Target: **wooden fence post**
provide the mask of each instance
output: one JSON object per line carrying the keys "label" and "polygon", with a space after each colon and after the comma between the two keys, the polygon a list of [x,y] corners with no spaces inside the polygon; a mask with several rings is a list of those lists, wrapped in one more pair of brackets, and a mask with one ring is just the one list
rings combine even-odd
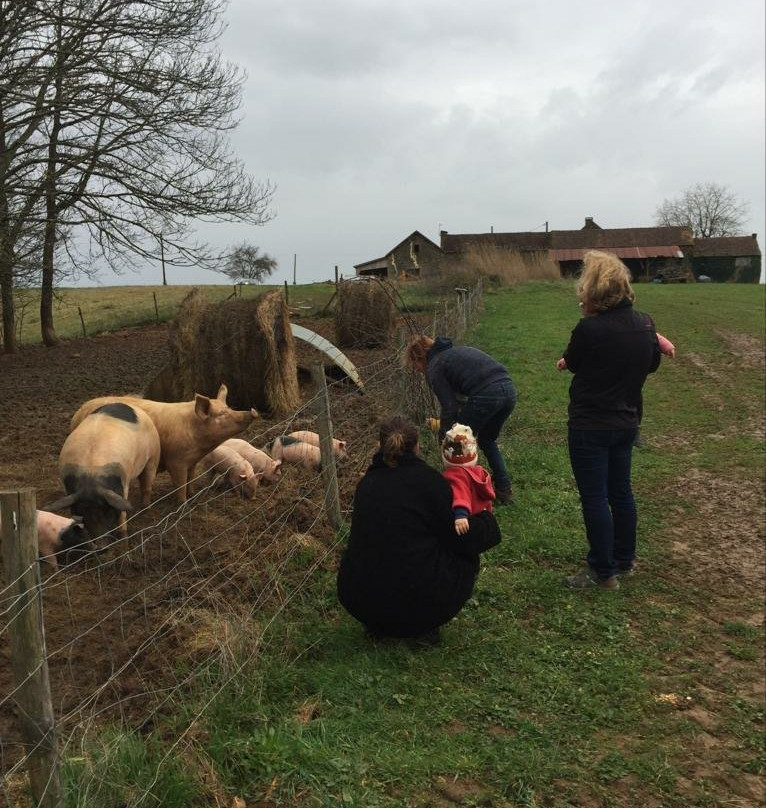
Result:
{"label": "wooden fence post", "polygon": [[34,489],[0,492],[0,515],[2,519],[2,555],[11,606],[8,615],[12,671],[16,688],[15,701],[25,742],[28,747],[27,765],[32,793],[38,808],[62,808],[63,796],[58,764],[54,716],[51,698],[42,613],[42,601],[37,539],[36,500]]}
{"label": "wooden fence post", "polygon": [[153,292],[155,315],[156,324],[157,323],[158,325],[160,321],[159,316],[158,304],[157,299],[156,292]]}
{"label": "wooden fence post", "polygon": [[86,332],[86,328],[83,315],[82,310],[80,306],[78,306],[78,312],[81,323],[83,337],[87,336]]}
{"label": "wooden fence post", "polygon": [[335,530],[339,529],[343,522],[341,514],[337,471],[332,439],[333,433],[328,392],[324,368],[321,364],[314,364],[311,369],[312,377],[317,393],[317,410],[318,420],[317,424],[320,441],[320,447],[322,470],[325,492],[325,508],[330,523]]}

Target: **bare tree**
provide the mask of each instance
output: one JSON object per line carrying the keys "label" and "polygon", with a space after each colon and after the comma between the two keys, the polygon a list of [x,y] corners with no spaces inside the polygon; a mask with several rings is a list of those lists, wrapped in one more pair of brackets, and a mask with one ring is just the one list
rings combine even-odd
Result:
{"label": "bare tree", "polygon": [[224,267],[220,271],[233,280],[238,281],[249,280],[259,283],[272,274],[277,267],[277,261],[266,253],[261,253],[259,247],[245,243],[235,247],[227,258]]}
{"label": "bare tree", "polygon": [[[43,341],[50,345],[56,341],[52,318],[55,246],[62,232],[73,234],[73,243],[88,238],[91,257],[103,256],[112,268],[139,258],[158,258],[160,235],[170,263],[213,263],[214,257],[204,244],[190,243],[188,236],[194,219],[247,221],[259,225],[269,220],[273,186],[252,179],[229,149],[227,134],[237,123],[235,116],[241,100],[242,71],[223,61],[214,46],[222,30],[223,0],[58,0],[39,0],[28,3],[38,16],[34,46],[40,55],[34,80],[21,69],[12,86],[14,106],[30,116],[40,107],[25,158],[28,183],[21,187],[11,181],[21,168],[21,160],[10,159],[4,176],[0,151],[0,206],[3,190],[14,200],[20,223],[43,230],[41,318]],[[13,266],[13,249],[4,251],[0,224],[0,274],[3,257]],[[32,89],[44,83],[43,102],[35,107]],[[3,94],[0,86],[0,116],[3,111]]]}
{"label": "bare tree", "polygon": [[688,189],[675,199],[662,201],[655,214],[655,221],[660,226],[681,226],[689,228],[695,237],[713,237],[735,235],[742,233],[749,205],[737,197],[735,193],[726,187],[715,183],[699,183]]}

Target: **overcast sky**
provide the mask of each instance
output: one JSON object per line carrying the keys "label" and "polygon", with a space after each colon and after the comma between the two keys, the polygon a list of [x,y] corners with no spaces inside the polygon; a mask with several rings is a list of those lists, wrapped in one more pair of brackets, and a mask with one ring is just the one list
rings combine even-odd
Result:
{"label": "overcast sky", "polygon": [[[274,281],[291,280],[296,253],[298,283],[331,278],[335,264],[346,277],[354,265],[383,255],[416,228],[438,243],[440,228],[455,233],[534,230],[579,228],[590,215],[603,227],[652,226],[657,205],[697,182],[723,183],[751,205],[745,232],[757,232],[762,250],[766,247],[764,149],[764,0],[648,0],[605,3],[594,0],[472,0],[232,0],[226,13],[228,28],[220,44],[223,56],[247,70],[240,124],[231,142],[253,176],[276,183],[273,221],[259,228],[228,224],[202,226],[199,233],[218,248],[248,240],[279,260]],[[172,269],[168,282],[219,282],[216,273]],[[159,269],[152,266],[135,281],[127,274],[119,282],[158,283]]]}

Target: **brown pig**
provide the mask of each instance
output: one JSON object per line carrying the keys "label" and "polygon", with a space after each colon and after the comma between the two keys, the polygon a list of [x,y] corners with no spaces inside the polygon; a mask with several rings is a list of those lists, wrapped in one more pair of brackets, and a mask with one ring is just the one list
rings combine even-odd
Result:
{"label": "brown pig", "polygon": [[[320,445],[320,438],[317,432],[305,430],[302,430],[289,433],[288,437],[296,438],[297,440],[319,447]],[[343,458],[348,456],[347,447],[347,442],[333,438],[333,453],[338,458]]]}
{"label": "brown pig", "polygon": [[206,455],[200,461],[204,471],[208,472],[212,480],[218,477],[218,484],[225,489],[236,489],[244,499],[253,499],[260,481],[263,476],[263,472],[255,472],[250,462],[243,457],[235,450],[224,443],[216,447]]}
{"label": "brown pig", "polygon": [[269,445],[270,455],[276,460],[282,460],[285,464],[300,465],[309,470],[314,471],[321,471],[321,455],[319,447],[286,435],[275,438]]}
{"label": "brown pig", "polygon": [[70,508],[72,515],[81,517],[88,532],[94,538],[107,534],[127,536],[126,513],[134,509],[128,499],[130,483],[135,479],[139,479],[142,505],[147,507],[160,458],[160,439],[153,422],[143,410],[125,403],[115,401],[102,404],[83,417],[64,442],[59,457],[59,471],[67,496],[48,506],[48,511]]}
{"label": "brown pig", "polygon": [[255,447],[247,441],[239,438],[231,438],[223,442],[222,446],[231,448],[251,464],[254,471],[263,473],[263,479],[270,482],[276,482],[281,475],[281,469],[282,461],[273,459],[265,452]]}
{"label": "brown pig", "polygon": [[80,517],[70,518],[38,509],[36,515],[38,550],[41,562],[47,562],[54,570],[58,569],[57,553],[65,554],[71,551],[77,551],[82,553],[95,552],[94,547]]}
{"label": "brown pig", "polygon": [[227,387],[222,383],[215,398],[197,394],[192,401],[174,403],[158,402],[133,396],[115,396],[98,398],[84,403],[72,418],[73,428],[92,410],[104,403],[118,401],[139,407],[146,412],[155,424],[160,437],[161,453],[159,470],[167,470],[175,486],[178,501],[183,503],[189,496],[189,481],[193,476],[194,467],[209,452],[226,439],[244,431],[259,414],[253,409],[246,411],[231,410],[226,403]]}

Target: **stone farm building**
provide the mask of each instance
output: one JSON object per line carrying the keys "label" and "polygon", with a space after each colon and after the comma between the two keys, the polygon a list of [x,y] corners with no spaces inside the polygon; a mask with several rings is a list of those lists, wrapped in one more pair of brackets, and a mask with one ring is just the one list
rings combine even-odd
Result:
{"label": "stone farm building", "polygon": [[714,281],[757,282],[760,276],[761,256],[756,235],[716,238],[694,238],[688,228],[678,227],[603,228],[588,216],[582,229],[532,232],[453,234],[441,230],[439,246],[416,230],[382,257],[355,266],[356,275],[378,275],[386,277],[417,277],[462,267],[472,246],[512,252],[531,262],[543,254],[557,262],[562,276],[570,276],[578,273],[584,253],[592,248],[616,254],[627,265],[636,281],[647,281],[659,276],[668,281],[687,282],[705,276]]}
{"label": "stone farm building", "polygon": [[436,274],[443,269],[448,261],[442,249],[434,242],[416,230],[380,258],[374,259],[355,266],[356,276],[369,276],[373,275],[392,278],[403,277],[417,277],[427,273]]}

